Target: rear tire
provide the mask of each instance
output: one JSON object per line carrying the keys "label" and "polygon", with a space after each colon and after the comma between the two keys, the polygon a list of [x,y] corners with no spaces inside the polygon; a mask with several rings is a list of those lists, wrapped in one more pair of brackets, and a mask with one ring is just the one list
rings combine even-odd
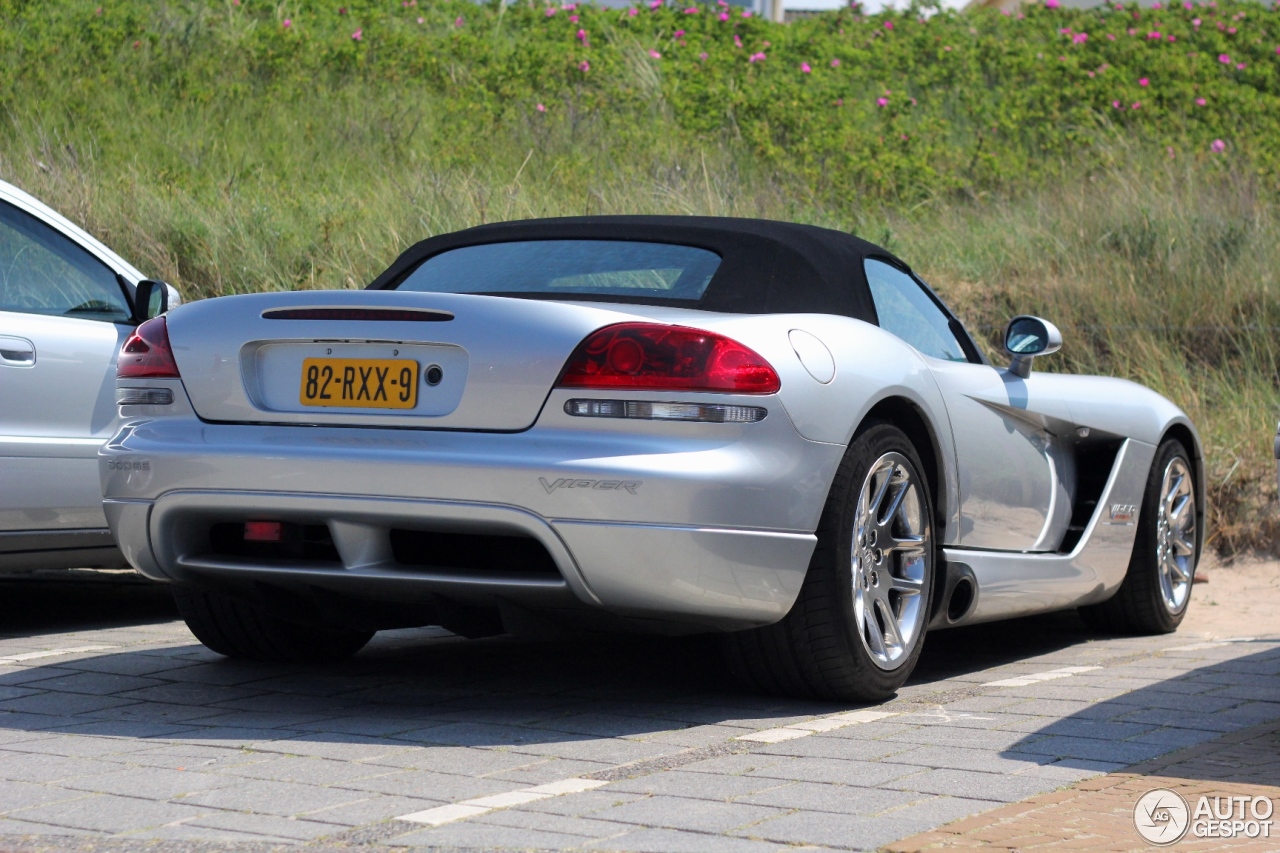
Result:
{"label": "rear tire", "polygon": [[1098,604],[1080,608],[1081,616],[1093,627],[1118,633],[1139,634],[1163,634],[1175,631],[1185,616],[1188,607],[1199,550],[1195,487],[1188,452],[1181,442],[1170,438],[1159,446],[1148,477],[1135,537],[1134,550],[1123,582],[1114,597]]}
{"label": "rear tire", "polygon": [[375,632],[292,622],[276,617],[258,605],[217,592],[183,585],[175,589],[174,595],[178,610],[197,639],[214,652],[232,658],[258,661],[296,663],[313,663],[340,660],[355,654],[369,642]]}
{"label": "rear tire", "polygon": [[799,596],[789,614],[774,625],[727,635],[723,643],[731,669],[746,683],[764,692],[867,704],[888,699],[909,677],[921,653],[930,610],[936,556],[932,499],[919,457],[907,435],[890,424],[876,421],[864,429],[850,446],[838,470],[817,531],[818,542]]}

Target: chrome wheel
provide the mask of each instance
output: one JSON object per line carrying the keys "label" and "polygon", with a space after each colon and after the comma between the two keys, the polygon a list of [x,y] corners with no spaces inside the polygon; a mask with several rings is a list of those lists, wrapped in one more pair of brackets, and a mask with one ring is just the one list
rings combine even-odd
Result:
{"label": "chrome wheel", "polygon": [[1191,476],[1184,459],[1175,457],[1168,463],[1163,474],[1156,528],[1156,554],[1161,595],[1164,605],[1171,614],[1177,614],[1186,606],[1192,586],[1195,566],[1197,529],[1196,524],[1195,500]]}
{"label": "chrome wheel", "polygon": [[859,494],[853,533],[851,573],[855,623],[865,647],[876,667],[891,671],[908,659],[923,633],[925,620],[924,594],[928,572],[931,543],[925,497],[909,461],[901,453],[885,453],[872,465]]}

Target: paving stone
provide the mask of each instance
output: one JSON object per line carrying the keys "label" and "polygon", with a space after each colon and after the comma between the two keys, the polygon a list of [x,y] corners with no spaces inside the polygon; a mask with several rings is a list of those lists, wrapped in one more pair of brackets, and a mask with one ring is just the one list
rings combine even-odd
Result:
{"label": "paving stone", "polygon": [[1167,747],[1154,744],[1109,741],[1078,737],[1047,736],[1028,739],[1001,753],[1002,757],[1013,759],[1026,756],[1031,760],[1037,760],[1034,756],[1050,756],[1056,758],[1068,758],[1129,763],[1136,763],[1171,750]]}
{"label": "paving stone", "polygon": [[920,765],[937,768],[950,768],[991,773],[1001,773],[1016,772],[1031,765],[1049,763],[1047,757],[1035,755],[1015,755],[1008,753],[997,754],[989,751],[949,746],[923,746],[897,753],[893,758],[895,763],[909,765]]}
{"label": "paving stone", "polygon": [[918,821],[931,825],[938,825],[1006,805],[1003,802],[985,799],[971,799],[952,796],[933,796],[892,811],[888,815],[896,819]]}
{"label": "paving stone", "polygon": [[611,792],[618,791],[632,793],[671,796],[724,801],[776,787],[784,783],[774,779],[736,775],[719,775],[673,770],[615,782],[602,791]]}
{"label": "paving stone", "polygon": [[758,792],[736,797],[735,802],[809,811],[822,811],[858,815],[872,815],[903,806],[922,798],[919,793],[903,790],[890,790],[885,788],[802,782],[795,782],[780,785]]}
{"label": "paving stone", "polygon": [[304,813],[301,816],[309,820],[355,827],[382,821],[444,805],[445,801],[385,795],[375,795],[365,799]]}
{"label": "paving stone", "polygon": [[876,850],[885,843],[913,834],[933,825],[927,821],[888,816],[868,817],[820,812],[798,812],[754,825],[747,830],[738,830],[732,834],[795,845],[823,844],[845,849],[864,850]]}
{"label": "paving stone", "polygon": [[41,805],[15,811],[10,814],[11,819],[39,822],[52,825],[96,832],[117,833],[157,826],[198,817],[207,810],[185,804],[157,802],[134,798],[102,794],[55,803]]}
{"label": "paving stone", "polygon": [[598,789],[575,794],[550,798],[520,805],[521,810],[568,816],[592,816],[601,811],[617,806],[643,799],[648,795]]}
{"label": "paving stone", "polygon": [[147,687],[153,687],[166,683],[158,679],[138,676],[106,673],[84,672],[71,672],[55,675],[38,681],[26,682],[27,687],[60,692],[81,693],[95,695],[110,695]]}
{"label": "paving stone", "polygon": [[31,782],[55,782],[118,769],[118,765],[98,760],[69,757],[65,756],[22,753],[0,750],[0,779]]}
{"label": "paving stone", "polygon": [[488,778],[533,786],[608,770],[615,766],[607,762],[596,762],[551,758],[538,760],[522,766],[490,774]]}
{"label": "paving stone", "polygon": [[157,800],[169,800],[179,798],[192,793],[241,784],[242,780],[209,772],[199,772],[149,768],[145,773],[134,769],[116,769],[111,772],[84,776],[61,782],[60,787],[73,791],[100,793]]}
{"label": "paving stone", "polygon": [[9,711],[23,713],[58,715],[63,717],[134,704],[137,700],[120,696],[105,696],[59,693],[44,691],[36,694],[0,702],[0,711]]}
{"label": "paving stone", "polygon": [[512,791],[522,786],[508,781],[477,777],[421,771],[403,771],[345,782],[341,785],[346,789],[356,792],[369,792],[428,799],[450,802]]}
{"label": "paving stone", "polygon": [[89,795],[81,791],[70,790],[52,785],[13,781],[0,781],[0,815],[7,814],[29,807],[84,797]]}
{"label": "paving stone", "polygon": [[395,845],[434,847],[455,847],[488,850],[507,848],[526,850],[533,848],[556,849],[578,846],[583,843],[583,838],[577,835],[494,825],[467,821],[395,836],[392,840]]}
{"label": "paving stone", "polygon": [[595,839],[612,837],[634,831],[634,825],[593,819],[521,810],[517,808],[497,810],[473,819],[475,822],[511,828],[524,828],[534,830],[570,834]]}
{"label": "paving stone", "polygon": [[882,762],[873,762],[811,758],[793,758],[786,762],[775,764],[752,772],[746,775],[795,781],[821,782],[863,786],[873,786],[916,772],[915,766]]}
{"label": "paving stone", "polygon": [[235,831],[224,829],[215,829],[192,824],[178,824],[147,829],[130,834],[132,838],[146,839],[147,841],[208,842],[223,844],[240,842],[261,844],[271,842],[293,844],[297,839],[284,836],[276,836]]}
{"label": "paving stone", "polygon": [[368,794],[361,791],[304,784],[256,780],[250,781],[238,780],[238,784],[196,793],[184,799],[184,803],[223,810],[239,811],[287,817],[368,798]]}
{"label": "paving stone", "polygon": [[310,784],[338,784],[395,773],[392,768],[307,757],[276,756],[259,761],[222,769],[223,774],[231,776],[288,782],[302,782]]}
{"label": "paving stone", "polygon": [[59,838],[66,837],[70,838],[96,835],[93,831],[19,820],[7,818],[0,818],[0,838],[7,836],[38,836],[53,849],[58,849]]}
{"label": "paving stone", "polygon": [[627,851],[637,853],[781,853],[791,848],[765,842],[668,829],[644,829],[633,831],[584,845],[585,849]]}
{"label": "paving stone", "polygon": [[192,826],[294,840],[309,841],[344,831],[344,826],[309,820],[292,819],[257,813],[225,812],[208,812],[188,823]]}
{"label": "paving stone", "polygon": [[[873,760],[890,756],[909,747],[896,740],[875,740],[829,737],[826,732],[771,744],[765,744],[753,749],[753,754],[768,754],[801,757],[816,757],[834,759]],[[854,730],[860,726],[851,726]]]}
{"label": "paving stone", "polygon": [[747,826],[785,813],[783,809],[739,803],[730,803],[662,795],[657,795],[594,813],[592,817],[598,820],[637,824],[647,826],[717,833],[722,833],[737,827]]}
{"label": "paving stone", "polygon": [[925,770],[914,775],[899,778],[885,784],[885,787],[899,790],[977,799],[1012,802],[1056,788],[1060,783],[1051,779],[1020,774],[983,773],[946,768]]}

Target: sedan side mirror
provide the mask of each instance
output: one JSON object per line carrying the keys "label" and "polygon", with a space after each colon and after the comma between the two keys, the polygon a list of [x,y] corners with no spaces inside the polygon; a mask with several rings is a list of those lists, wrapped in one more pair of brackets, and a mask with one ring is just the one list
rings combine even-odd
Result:
{"label": "sedan side mirror", "polygon": [[140,324],[145,321],[164,314],[170,307],[170,292],[174,289],[164,282],[156,280],[142,280],[137,284],[134,303],[134,321]]}
{"label": "sedan side mirror", "polygon": [[1004,349],[1013,358],[1008,371],[1017,377],[1025,379],[1029,377],[1033,358],[1038,355],[1047,355],[1058,351],[1062,345],[1062,336],[1057,327],[1045,320],[1034,316],[1022,315],[1011,320],[1006,329],[1004,341]]}

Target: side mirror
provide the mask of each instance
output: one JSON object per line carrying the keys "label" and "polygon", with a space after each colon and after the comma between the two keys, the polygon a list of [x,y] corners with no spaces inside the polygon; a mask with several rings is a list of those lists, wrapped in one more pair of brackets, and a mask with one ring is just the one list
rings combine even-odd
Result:
{"label": "side mirror", "polygon": [[1023,379],[1029,378],[1033,358],[1038,355],[1047,355],[1058,351],[1062,345],[1062,336],[1057,327],[1045,320],[1034,316],[1022,315],[1011,320],[1006,329],[1004,341],[1004,349],[1012,357],[1009,372]]}
{"label": "side mirror", "polygon": [[134,321],[140,323],[165,313],[170,308],[170,296],[171,286],[161,281],[153,280],[143,280],[137,284],[134,302]]}

